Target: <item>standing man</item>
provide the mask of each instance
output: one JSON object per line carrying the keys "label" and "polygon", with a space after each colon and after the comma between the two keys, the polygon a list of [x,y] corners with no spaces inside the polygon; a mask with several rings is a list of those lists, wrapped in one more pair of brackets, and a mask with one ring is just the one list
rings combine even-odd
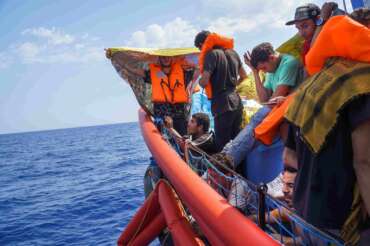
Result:
{"label": "standing man", "polygon": [[240,59],[238,55],[233,49],[233,40],[208,31],[202,31],[196,35],[194,45],[201,50],[200,61],[201,78],[199,84],[206,89],[208,97],[211,99],[211,106],[212,114],[214,115],[216,142],[217,150],[221,150],[225,144],[235,137],[239,133],[242,120],[242,105],[240,96],[236,93],[236,87],[242,80],[246,78],[246,73],[243,67]]}

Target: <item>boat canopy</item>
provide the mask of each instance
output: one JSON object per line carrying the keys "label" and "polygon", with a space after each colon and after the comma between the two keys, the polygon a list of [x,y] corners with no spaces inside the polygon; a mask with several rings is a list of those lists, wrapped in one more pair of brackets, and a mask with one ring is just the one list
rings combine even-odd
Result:
{"label": "boat canopy", "polygon": [[199,49],[197,48],[165,48],[161,49],[149,48],[142,48],[122,47],[115,47],[107,49],[107,56],[111,56],[117,52],[139,53],[140,53],[144,54],[143,55],[160,56],[171,56],[169,57],[176,56],[180,56],[185,55],[196,54],[200,53]]}

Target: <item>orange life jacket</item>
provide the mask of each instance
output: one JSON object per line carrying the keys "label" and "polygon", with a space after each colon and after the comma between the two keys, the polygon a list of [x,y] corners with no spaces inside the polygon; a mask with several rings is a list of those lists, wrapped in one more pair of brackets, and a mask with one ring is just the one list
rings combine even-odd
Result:
{"label": "orange life jacket", "polygon": [[271,145],[275,137],[278,133],[280,128],[280,126],[283,121],[286,112],[290,104],[294,97],[294,93],[293,93],[288,96],[287,96],[285,100],[281,105],[275,106],[259,125],[254,129],[255,138],[260,141],[264,144],[267,145]]}
{"label": "orange life jacket", "polygon": [[[210,51],[216,46],[219,46],[225,49],[233,49],[234,47],[234,42],[232,38],[225,37],[217,34],[216,33],[212,33],[207,36],[207,37],[205,41],[202,46],[201,52],[199,58],[199,62],[200,72],[203,73],[205,56]],[[209,99],[213,98],[212,97],[212,87],[210,81],[206,84],[205,90],[206,94]]]}
{"label": "orange life jacket", "polygon": [[184,72],[182,68],[180,63],[176,62],[171,65],[171,71],[168,77],[162,70],[160,65],[154,64],[149,64],[150,70],[150,74],[152,85],[152,102],[177,104],[175,103],[188,103],[188,96],[186,91],[186,87],[184,79]]}
{"label": "orange life jacket", "polygon": [[326,60],[331,57],[341,57],[362,62],[370,62],[370,29],[346,16],[334,16],[329,19],[322,29],[316,40],[306,56],[306,68],[309,74],[312,75],[320,71],[323,67]]}

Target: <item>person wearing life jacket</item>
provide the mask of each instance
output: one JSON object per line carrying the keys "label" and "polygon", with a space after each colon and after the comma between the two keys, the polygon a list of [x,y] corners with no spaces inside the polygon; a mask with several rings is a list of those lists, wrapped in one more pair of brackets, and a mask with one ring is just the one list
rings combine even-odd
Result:
{"label": "person wearing life jacket", "polygon": [[187,90],[188,85],[193,78],[195,67],[188,67],[184,60],[165,56],[158,56],[158,63],[150,63],[148,70],[133,68],[127,65],[126,68],[138,76],[142,77],[146,83],[152,83],[152,97],[154,116],[155,117],[163,120],[165,116],[170,116],[173,120],[174,127],[181,135],[186,133],[189,97]]}
{"label": "person wearing life jacket", "polygon": [[246,77],[246,73],[242,65],[242,63],[238,55],[233,49],[233,40],[229,38],[207,31],[200,31],[195,38],[194,45],[201,50],[199,58],[201,77],[199,84],[206,89],[207,95],[211,100],[211,110],[214,117],[214,121],[217,149],[221,150],[225,144],[235,137],[239,133],[242,120],[242,105],[240,96],[236,93],[236,86]]}
{"label": "person wearing life jacket", "polygon": [[[294,99],[290,104],[285,117],[289,123],[288,136],[285,146],[289,151],[285,153],[285,158],[293,160],[292,164],[298,169],[298,173],[294,190],[293,205],[298,214],[308,222],[321,229],[327,230],[343,239],[346,245],[367,245],[370,241],[370,178],[370,82],[370,31],[369,26],[370,12],[368,8],[366,13],[365,9],[350,15],[356,20],[351,19],[347,16],[339,16],[331,17],[321,31],[307,55],[307,66],[313,75],[297,90]],[[339,203],[341,206],[332,206]]]}
{"label": "person wearing life jacket", "polygon": [[[300,79],[299,74],[299,70],[300,62],[292,56],[278,53],[274,51],[273,46],[269,43],[263,43],[253,48],[251,55],[248,51],[245,55],[245,63],[251,68],[255,78],[257,93],[261,102],[267,104],[257,111],[252,117],[248,125],[239,133],[235,139],[227,144],[221,152],[221,155],[226,155],[231,161],[233,168],[237,168],[242,161],[251,150],[255,147],[257,140],[255,137],[254,130],[264,119],[270,112],[272,107],[278,103],[279,98],[287,96],[293,89]],[[266,72],[266,80],[262,84],[259,74],[259,70]]]}
{"label": "person wearing life jacket", "polygon": [[[311,47],[311,45],[320,32],[322,28],[329,18],[334,15],[340,15],[344,13],[342,10],[338,9],[337,3],[333,2],[325,2],[321,9],[317,5],[310,3],[297,7],[294,20],[288,21],[285,25],[295,25],[300,36],[304,38],[304,43],[301,52],[301,60],[304,66],[301,72],[301,78],[299,83],[301,83],[309,76],[306,65],[307,55]],[[283,97],[278,98],[279,102],[260,124],[256,127],[254,132],[257,139],[267,145],[272,144],[274,138],[282,132],[283,137],[286,137],[286,124],[282,124],[284,121],[284,115],[288,107],[294,96],[294,93],[285,98]],[[287,148],[286,151],[290,151]]]}
{"label": "person wearing life jacket", "polygon": [[293,20],[287,22],[286,25],[294,25],[298,31],[299,35],[304,38],[304,42],[303,47],[301,52],[301,56],[303,64],[305,65],[305,57],[309,50],[313,39],[316,33],[320,31],[322,25],[329,19],[332,14],[343,14],[343,12],[339,10],[337,3],[333,2],[325,2],[322,7],[321,10],[316,4],[310,3],[297,7],[295,12],[295,16]]}

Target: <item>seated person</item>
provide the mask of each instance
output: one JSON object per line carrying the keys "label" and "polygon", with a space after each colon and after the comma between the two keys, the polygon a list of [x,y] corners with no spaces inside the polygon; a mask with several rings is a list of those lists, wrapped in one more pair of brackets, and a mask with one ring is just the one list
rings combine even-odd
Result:
{"label": "seated person", "polygon": [[[271,196],[275,198],[284,202],[287,206],[287,207],[291,208],[292,204],[293,191],[294,183],[297,171],[296,169],[289,166],[286,166],[281,174],[274,180],[267,184],[267,193]],[[247,208],[248,204],[253,203],[257,203],[256,198],[253,194],[253,190],[249,187],[247,183],[241,179],[236,178],[231,186],[231,189],[228,198],[229,203],[234,206],[243,211],[247,212]],[[277,218],[278,211],[273,210],[270,215],[274,217],[265,220],[269,223],[272,218]],[[282,212],[281,214],[283,218],[284,217]]]}
{"label": "seated person", "polygon": [[[300,79],[299,73],[300,67],[300,62],[292,56],[275,52],[271,44],[269,43],[263,43],[253,48],[251,55],[248,51],[244,56],[245,62],[252,70],[255,80],[257,92],[260,102],[268,104],[261,108],[252,118],[249,124],[240,132],[236,138],[225,146],[221,153],[229,158],[233,167],[237,167],[242,161],[255,144],[254,129],[268,114],[271,110],[271,105],[275,105],[279,103],[281,98],[287,96],[294,88],[296,84]],[[266,73],[266,78],[263,84],[258,71],[262,71]]]}
{"label": "seated person", "polygon": [[[267,191],[269,195],[285,203],[286,208],[282,206],[278,208],[273,209],[268,213],[266,213],[265,219],[266,223],[273,225],[280,221],[284,223],[286,227],[290,230],[294,230],[296,228],[292,228],[290,224],[289,214],[291,213],[288,209],[292,209],[292,204],[293,194],[295,179],[297,174],[297,170],[289,166],[286,166],[281,174],[273,181],[267,184]],[[244,184],[238,184],[244,186],[232,190],[229,195],[228,200],[232,205],[245,212],[248,212],[248,204],[252,203],[257,205],[257,201],[253,191],[244,181],[240,180]],[[291,238],[283,234],[283,240],[285,245],[289,245],[295,241]],[[253,214],[248,217],[257,223],[258,219],[256,214]],[[273,236],[278,240],[280,240],[281,234],[275,235],[274,233]],[[275,191],[280,188],[280,193]]]}
{"label": "seated person", "polygon": [[[197,113],[192,116],[187,125],[187,135],[181,136],[173,127],[173,119],[168,116],[165,117],[164,122],[165,126],[169,131],[179,145],[184,150],[187,143],[197,147],[206,152],[211,154],[215,152],[214,134],[211,132],[209,132],[210,121],[208,115],[204,113]],[[154,187],[154,184],[162,177],[162,173],[159,167],[151,157],[152,163],[148,168],[145,174],[144,181],[144,188],[146,196],[147,197]],[[201,170],[202,168],[202,162],[195,162],[191,164],[194,165],[195,169],[200,170],[197,174],[202,174]],[[188,161],[188,156],[185,150],[185,157]],[[198,155],[194,151],[193,155]]]}
{"label": "seated person", "polygon": [[171,117],[167,116],[165,118],[165,126],[169,129],[171,134],[175,137],[176,142],[179,144],[182,149],[185,149],[185,145],[188,143],[196,147],[209,154],[211,154],[215,152],[214,136],[213,132],[209,132],[210,121],[208,115],[204,113],[195,113],[188,122],[187,127],[187,135],[181,136],[173,127],[173,121]]}
{"label": "seated person", "polygon": [[[297,174],[297,170],[291,167],[287,166],[283,168],[285,169],[282,173],[282,185],[283,183],[282,190],[283,196],[281,197],[275,197],[278,199],[282,201],[286,204],[288,208],[293,208],[292,200],[293,198],[293,194],[295,179]],[[289,213],[288,209],[282,208],[283,209],[279,212],[278,208],[273,210],[268,214],[270,215],[266,215],[266,222],[269,223],[273,223],[278,219],[287,220],[287,216]]]}

